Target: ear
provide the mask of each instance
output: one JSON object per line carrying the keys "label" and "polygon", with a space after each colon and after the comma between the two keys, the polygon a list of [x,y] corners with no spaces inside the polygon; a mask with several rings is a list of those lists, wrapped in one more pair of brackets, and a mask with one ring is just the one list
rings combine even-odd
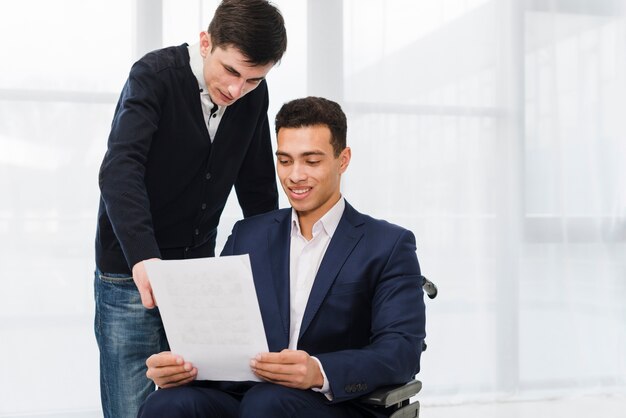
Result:
{"label": "ear", "polygon": [[347,146],[340,154],[339,158],[340,162],[340,173],[343,174],[346,170],[347,169],[351,159],[351,149]]}
{"label": "ear", "polygon": [[209,33],[204,31],[200,33],[200,48],[201,56],[206,59],[207,55],[211,53],[211,37]]}

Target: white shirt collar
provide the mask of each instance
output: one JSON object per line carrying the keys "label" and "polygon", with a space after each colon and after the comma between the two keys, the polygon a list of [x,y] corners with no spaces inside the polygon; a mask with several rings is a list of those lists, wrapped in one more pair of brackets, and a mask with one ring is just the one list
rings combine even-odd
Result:
{"label": "white shirt collar", "polygon": [[197,80],[199,87],[202,91],[202,94],[208,94],[203,73],[203,61],[202,57],[200,53],[200,47],[199,43],[188,46],[188,50],[190,59],[190,66],[193,73]]}
{"label": "white shirt collar", "polygon": [[[345,207],[345,200],[342,195],[338,202],[314,224],[312,229],[313,237],[317,235],[322,228],[331,239],[334,234],[343,214]],[[301,235],[299,220],[296,210],[292,208],[292,236],[300,234]]]}
{"label": "white shirt collar", "polygon": [[[208,105],[209,110],[213,107],[213,103],[210,97],[206,84],[204,76],[204,67],[203,58],[200,53],[200,46],[199,42],[188,46],[188,51],[190,58],[190,66],[193,73],[197,80],[201,96],[203,96]],[[227,106],[218,106],[217,114],[221,117],[222,116]]]}

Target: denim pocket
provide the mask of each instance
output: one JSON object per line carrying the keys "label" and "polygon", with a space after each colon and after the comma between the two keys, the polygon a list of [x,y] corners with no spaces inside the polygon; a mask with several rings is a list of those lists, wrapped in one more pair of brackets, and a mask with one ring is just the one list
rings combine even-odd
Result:
{"label": "denim pocket", "polygon": [[127,274],[112,273],[108,273],[98,272],[98,276],[100,280],[108,283],[117,284],[124,284],[133,282],[133,278]]}

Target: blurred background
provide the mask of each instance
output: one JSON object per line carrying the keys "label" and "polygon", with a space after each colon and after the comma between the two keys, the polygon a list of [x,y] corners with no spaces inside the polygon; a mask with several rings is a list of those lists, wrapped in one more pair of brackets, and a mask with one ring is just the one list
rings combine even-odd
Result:
{"label": "blurred background", "polygon": [[[440,296],[427,304],[427,350],[422,360],[422,417],[435,416],[438,407],[598,396],[605,400],[626,395],[626,58],[626,0],[274,0],[286,19],[290,45],[282,62],[269,74],[270,121],[284,101],[315,94],[339,101],[348,115],[348,141],[354,155],[343,185],[343,194],[358,210],[399,224],[415,232],[422,272],[439,286]],[[217,0],[1,0],[0,5],[0,323],[0,417],[99,417],[98,354],[93,331],[93,247],[99,194],[97,176],[117,98],[133,62],[152,48],[196,42],[212,17]],[[241,212],[233,199],[222,217],[218,239],[219,250]]]}

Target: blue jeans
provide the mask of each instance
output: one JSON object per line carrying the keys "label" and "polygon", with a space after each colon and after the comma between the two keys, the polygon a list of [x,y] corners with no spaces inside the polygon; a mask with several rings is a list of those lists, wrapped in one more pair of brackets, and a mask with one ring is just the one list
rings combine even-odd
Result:
{"label": "blue jeans", "polygon": [[145,362],[150,355],[169,349],[158,308],[148,309],[143,307],[139,293],[131,276],[120,274],[107,274],[96,270],[94,287],[96,308],[94,328],[100,352],[100,383],[102,407],[105,418],[136,418],[140,406],[155,388],[154,383],[145,376],[147,368]]}

